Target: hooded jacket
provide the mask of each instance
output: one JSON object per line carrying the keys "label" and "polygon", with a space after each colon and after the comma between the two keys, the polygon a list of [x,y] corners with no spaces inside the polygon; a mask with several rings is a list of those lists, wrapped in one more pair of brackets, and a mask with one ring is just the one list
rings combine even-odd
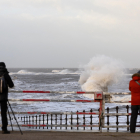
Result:
{"label": "hooded jacket", "polygon": [[0,77],[3,76],[4,76],[5,80],[7,84],[7,86],[3,92],[1,93],[0,94],[0,101],[6,101],[8,98],[8,87],[12,88],[13,86],[14,88],[14,84],[10,76],[9,77],[9,72],[7,71],[6,66],[4,62],[0,62]]}
{"label": "hooded jacket", "polygon": [[140,85],[139,85],[135,82],[138,81],[140,83],[140,77],[134,76],[130,82],[129,85],[129,89],[131,92],[131,105],[140,105]]}

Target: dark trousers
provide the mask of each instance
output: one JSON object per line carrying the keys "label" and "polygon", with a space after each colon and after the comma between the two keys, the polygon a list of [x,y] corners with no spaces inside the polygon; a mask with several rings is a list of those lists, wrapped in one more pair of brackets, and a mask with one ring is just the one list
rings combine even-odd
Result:
{"label": "dark trousers", "polygon": [[0,101],[1,109],[2,125],[2,130],[6,131],[7,129],[8,122],[7,119],[7,101]]}
{"label": "dark trousers", "polygon": [[140,109],[140,105],[132,105],[131,108],[131,115],[130,126],[130,130],[133,134],[135,131],[137,119],[137,116]]}

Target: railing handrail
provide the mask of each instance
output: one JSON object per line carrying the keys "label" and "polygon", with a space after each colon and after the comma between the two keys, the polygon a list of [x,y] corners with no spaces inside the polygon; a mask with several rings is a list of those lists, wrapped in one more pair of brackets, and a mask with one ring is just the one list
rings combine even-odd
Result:
{"label": "railing handrail", "polygon": [[[99,112],[95,113],[96,112],[89,112],[89,114],[85,112],[83,114],[83,112],[80,114],[91,115],[99,115],[99,123],[100,131],[102,131],[102,128],[106,128],[125,127],[129,127],[129,125],[122,126],[118,125],[114,126],[106,126],[104,123],[104,117],[107,116],[128,116],[132,114],[130,113],[105,113],[105,103],[131,103],[131,101],[110,101],[111,95],[131,95],[131,93],[129,92],[110,92],[94,91],[41,91],[37,90],[33,91],[34,90],[27,90],[19,91],[10,90],[9,93],[50,93],[67,94],[94,94],[94,97],[96,97],[101,94],[101,98],[96,98],[92,100],[62,100],[44,99],[9,99],[9,101],[39,101],[44,102],[42,101],[49,102],[88,102],[90,103],[95,102],[99,102],[100,104]],[[55,112],[27,112],[29,113],[25,112],[28,114],[55,114]],[[78,113],[67,112],[59,112],[61,114],[65,114],[70,115],[74,114],[76,115]],[[68,127],[72,127],[74,125],[71,125]],[[77,125],[74,127],[78,127],[78,125]],[[87,126],[91,127],[91,125],[89,125]],[[23,113],[22,111],[21,114]],[[56,126],[55,124],[54,127]],[[56,113],[58,114],[58,112]],[[77,112],[79,113],[81,112]],[[19,114],[18,112],[17,114]],[[65,126],[67,126],[66,124]],[[85,124],[84,126],[86,126]]]}
{"label": "railing handrail", "polygon": [[[46,114],[56,114],[59,115],[57,114],[61,115],[59,114],[68,115],[99,115],[99,112],[14,112],[14,114],[31,114],[29,115],[36,114],[43,114],[41,115]],[[12,112],[9,113],[12,114]],[[0,113],[1,113],[1,112],[0,111]]]}
{"label": "railing handrail", "polygon": [[18,90],[9,90],[9,93],[14,93],[12,92],[17,93],[52,93],[65,94],[91,94],[100,93],[104,93],[101,91],[47,91],[33,90],[22,90],[24,91]]}

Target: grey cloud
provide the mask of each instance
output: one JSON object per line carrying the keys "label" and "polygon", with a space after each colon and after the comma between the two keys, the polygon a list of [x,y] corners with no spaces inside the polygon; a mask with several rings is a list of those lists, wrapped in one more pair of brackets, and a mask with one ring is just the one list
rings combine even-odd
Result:
{"label": "grey cloud", "polygon": [[[20,1],[16,0],[10,1],[6,0],[4,1],[0,1],[1,6],[0,7],[0,45],[3,52],[4,53],[0,56],[0,60],[4,61],[11,67],[77,67],[81,63],[87,63],[90,58],[97,54],[102,54],[116,57],[121,59],[136,68],[138,64],[133,62],[136,62],[138,58],[140,49],[139,46],[139,24],[140,18],[137,14],[139,10],[137,5],[133,5],[133,7],[130,7],[132,1],[124,1],[124,4],[119,1],[114,0],[114,3],[109,0],[105,4],[105,0],[74,0],[28,0]],[[127,5],[125,8],[125,3],[129,3]],[[134,53],[133,50],[138,50]],[[129,10],[133,13],[130,14]]]}

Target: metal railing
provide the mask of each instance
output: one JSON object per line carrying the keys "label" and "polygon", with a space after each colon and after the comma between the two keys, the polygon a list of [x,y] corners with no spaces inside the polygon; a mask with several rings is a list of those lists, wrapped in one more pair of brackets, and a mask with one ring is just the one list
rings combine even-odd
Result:
{"label": "metal railing", "polygon": [[[16,114],[21,115],[17,117],[20,123],[20,126],[24,127],[28,127],[30,129],[38,129],[59,130],[79,130],[79,128],[84,131],[88,130],[92,130],[95,126],[101,133],[103,128],[106,128],[108,132],[111,128],[116,128],[116,132],[117,131],[121,128],[126,128],[128,132],[129,130],[131,110],[130,112],[130,106],[127,105],[122,107],[126,109],[126,113],[123,112],[119,113],[119,111],[120,107],[116,106],[115,108],[111,108],[107,107],[105,110],[105,103],[129,103],[132,101],[111,101],[112,95],[130,95],[130,93],[118,93],[98,92],[85,92],[79,91],[75,92],[75,91],[70,92],[64,91],[10,91],[10,93],[43,93],[52,94],[50,93],[73,94],[94,94],[94,100],[59,100],[39,99],[9,99],[9,101],[21,101],[28,102],[26,101],[37,102],[86,102],[90,103],[99,102],[99,109],[97,110],[90,109],[90,111],[85,111],[85,110],[78,112],[80,111],[74,112],[13,112]],[[126,118],[126,122],[119,121],[119,116],[125,116]],[[111,117],[115,117],[116,121],[112,122],[111,121]],[[24,114],[28,114],[28,116],[20,116]],[[137,127],[140,127],[140,125],[137,125]]]}

